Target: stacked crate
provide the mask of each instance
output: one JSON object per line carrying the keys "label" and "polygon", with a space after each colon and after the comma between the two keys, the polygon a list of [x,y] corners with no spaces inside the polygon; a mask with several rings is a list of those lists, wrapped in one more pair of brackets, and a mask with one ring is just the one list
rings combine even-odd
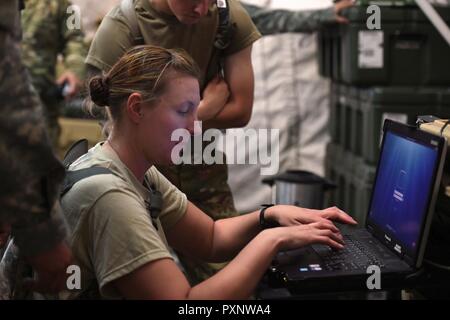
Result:
{"label": "stacked crate", "polygon": [[[444,118],[450,118],[450,47],[435,29],[418,7],[411,5],[398,5],[399,1],[381,7],[382,1],[375,1],[381,8],[381,30],[368,30],[366,21],[369,16],[366,12],[370,1],[361,1],[354,7],[346,10],[343,14],[350,22],[349,24],[328,26],[324,27],[319,34],[319,69],[322,75],[332,79],[330,111],[330,126],[331,141],[327,150],[326,172],[328,177],[337,184],[338,188],[331,197],[330,205],[338,205],[362,223],[367,213],[379,154],[383,123],[386,118],[414,125],[418,115],[431,114]],[[437,8],[438,13],[449,23],[450,19],[450,6]]]}

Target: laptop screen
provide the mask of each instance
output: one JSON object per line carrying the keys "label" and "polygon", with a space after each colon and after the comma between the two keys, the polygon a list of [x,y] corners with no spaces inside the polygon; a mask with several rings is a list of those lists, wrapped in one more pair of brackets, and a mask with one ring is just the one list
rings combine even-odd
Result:
{"label": "laptop screen", "polygon": [[393,249],[402,254],[406,254],[415,257],[419,248],[419,242],[431,195],[433,191],[435,173],[439,162],[439,147],[424,143],[391,131],[387,130],[384,137],[383,149],[381,154],[369,212],[369,222],[374,225],[382,232],[386,242],[391,244]]}

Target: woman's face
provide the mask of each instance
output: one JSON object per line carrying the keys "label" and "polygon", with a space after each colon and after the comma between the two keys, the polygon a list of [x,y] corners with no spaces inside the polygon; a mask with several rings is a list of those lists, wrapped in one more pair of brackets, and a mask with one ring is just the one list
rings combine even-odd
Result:
{"label": "woman's face", "polygon": [[200,102],[200,92],[198,80],[191,76],[176,74],[170,74],[167,79],[165,90],[155,104],[145,109],[143,113],[143,118],[142,125],[139,126],[139,137],[146,158],[153,164],[172,164],[171,157],[172,150],[179,142],[171,140],[172,133],[178,129],[185,129],[192,135],[194,132],[194,123],[197,119],[197,108]]}

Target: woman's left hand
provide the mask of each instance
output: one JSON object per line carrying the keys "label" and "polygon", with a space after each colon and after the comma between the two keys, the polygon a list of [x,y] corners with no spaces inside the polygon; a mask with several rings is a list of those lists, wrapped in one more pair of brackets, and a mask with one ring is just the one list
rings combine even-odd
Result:
{"label": "woman's left hand", "polygon": [[277,205],[266,210],[267,219],[278,222],[282,226],[290,226],[302,224],[308,224],[323,221],[324,219],[346,224],[356,225],[357,223],[355,220],[343,211],[336,207],[332,207],[321,210],[309,209],[286,205]]}

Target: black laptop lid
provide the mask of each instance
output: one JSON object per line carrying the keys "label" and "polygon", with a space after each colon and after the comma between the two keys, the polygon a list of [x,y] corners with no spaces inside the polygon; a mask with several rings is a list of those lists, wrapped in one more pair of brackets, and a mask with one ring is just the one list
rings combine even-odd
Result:
{"label": "black laptop lid", "polygon": [[418,259],[424,248],[434,208],[432,197],[436,194],[442,168],[442,157],[446,144],[445,139],[421,131],[414,127],[386,120],[384,127],[384,133],[380,156],[368,214],[367,227],[376,237],[404,259],[411,265],[419,266]]}

